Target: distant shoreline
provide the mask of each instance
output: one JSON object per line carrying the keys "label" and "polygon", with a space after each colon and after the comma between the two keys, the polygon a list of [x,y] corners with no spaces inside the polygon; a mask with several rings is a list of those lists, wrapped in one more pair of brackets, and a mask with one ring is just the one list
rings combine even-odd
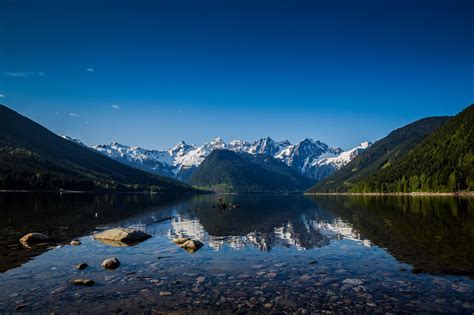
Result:
{"label": "distant shoreline", "polygon": [[0,193],[40,193],[73,194],[151,194],[153,195],[160,194],[207,194],[210,192],[200,191],[181,192],[179,191],[151,191],[153,192],[147,191],[91,191],[65,190],[61,191],[57,190],[8,190],[0,189]]}
{"label": "distant shoreline", "polygon": [[386,193],[334,193],[305,193],[305,195],[342,195],[355,196],[359,195],[366,196],[465,196],[474,197],[474,191],[470,191],[468,192],[416,192],[404,193],[400,192]]}

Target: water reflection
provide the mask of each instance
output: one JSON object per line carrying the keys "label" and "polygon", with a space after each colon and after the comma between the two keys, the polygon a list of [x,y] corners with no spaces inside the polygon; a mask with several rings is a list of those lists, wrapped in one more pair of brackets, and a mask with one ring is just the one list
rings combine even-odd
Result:
{"label": "water reflection", "polygon": [[[473,265],[474,223],[472,199],[448,198],[360,197],[321,197],[256,195],[210,195],[188,196],[142,195],[104,195],[0,194],[0,292],[0,313],[13,312],[18,305],[25,305],[23,310],[30,312],[60,311],[76,313],[85,310],[104,313],[117,312],[142,313],[148,311],[209,311],[262,313],[271,311],[278,313],[297,312],[301,306],[310,313],[323,311],[341,313],[353,311],[363,313],[465,312],[474,309],[474,281],[464,276],[445,276],[440,274],[472,275]],[[95,240],[90,234],[114,227],[135,227],[154,236],[135,246],[113,247]],[[44,232],[55,240],[46,247],[23,248],[17,240],[26,232]],[[203,241],[204,246],[192,254],[179,248],[172,240],[178,237],[187,237]],[[122,263],[118,269],[112,271],[101,268],[101,262],[108,257],[117,257]],[[93,279],[97,285],[88,288],[71,285],[71,281],[79,278]],[[219,197],[228,204],[239,204],[240,208],[215,208]],[[80,238],[81,246],[65,246],[72,238]],[[74,265],[86,263],[90,266],[80,271]]]}
{"label": "water reflection", "polygon": [[[260,195],[199,195],[195,196],[151,195],[110,195],[74,194],[61,196],[53,194],[0,194],[0,208],[3,219],[0,224],[2,235],[0,239],[0,272],[16,267],[54,246],[108,227],[119,226],[140,228],[155,236],[165,236],[169,238],[188,237],[200,240],[209,248],[216,251],[225,249],[240,250],[251,247],[267,253],[276,247],[306,250],[322,247],[343,239],[356,241],[365,246],[376,245],[386,249],[400,261],[413,265],[420,272],[474,275],[474,213],[472,199],[448,197],[360,197],[322,196],[316,197]],[[48,247],[37,247],[29,250],[22,247],[17,241],[22,235],[32,231],[46,233],[56,241]],[[228,204],[239,204],[241,208],[228,208],[224,210],[215,207],[218,197]]]}
{"label": "water reflection", "polygon": [[[21,265],[32,258],[58,245],[67,243],[73,239],[86,235],[103,226],[112,224],[134,216],[145,211],[159,212],[191,196],[164,195],[122,194],[66,194],[62,195],[51,193],[0,193],[0,214],[2,218],[0,222],[0,273]],[[40,232],[48,234],[53,241],[47,246],[36,246],[30,249],[24,248],[18,241],[21,237],[30,232]]]}
{"label": "water reflection", "polygon": [[213,249],[218,250],[226,246],[237,250],[252,246],[262,251],[270,251],[274,246],[290,247],[305,250],[328,245],[331,240],[339,240],[343,238],[359,240],[359,234],[347,223],[302,196],[287,197],[263,195],[250,195],[246,196],[225,196],[225,202],[240,204],[240,208],[233,208],[222,211],[211,205],[208,196],[200,196],[193,199],[189,205],[193,210],[188,213],[176,213],[172,219],[170,225],[169,234],[171,238],[184,237],[196,238],[205,242]]}
{"label": "water reflection", "polygon": [[424,272],[447,274],[458,274],[474,276],[474,211],[473,198],[443,197],[371,196],[354,196],[350,197],[320,196],[312,198],[314,202],[334,214],[351,223],[355,229],[378,246],[386,248],[399,260],[415,266],[415,272]]}

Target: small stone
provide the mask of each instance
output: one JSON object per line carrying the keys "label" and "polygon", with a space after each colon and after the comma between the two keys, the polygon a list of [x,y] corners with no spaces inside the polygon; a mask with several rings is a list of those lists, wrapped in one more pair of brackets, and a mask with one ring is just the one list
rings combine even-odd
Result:
{"label": "small stone", "polygon": [[88,279],[76,279],[71,282],[75,285],[79,285],[90,286],[94,285],[96,283],[92,280]]}
{"label": "small stone", "polygon": [[75,266],[75,267],[80,270],[82,270],[88,267],[88,264],[84,263],[81,263]]}
{"label": "small stone", "polygon": [[187,241],[179,245],[180,247],[184,249],[190,253],[193,253],[200,249],[203,245],[203,243],[197,240],[187,240]]}
{"label": "small stone", "polygon": [[466,293],[471,291],[471,288],[467,285],[463,283],[453,283],[451,288],[459,292]]}
{"label": "small stone", "polygon": [[263,305],[265,308],[269,309],[273,307],[273,303],[267,303]]}
{"label": "small stone", "polygon": [[27,305],[25,304],[20,304],[15,307],[15,311],[17,311],[27,307]]}
{"label": "small stone", "polygon": [[172,295],[172,293],[168,291],[160,291],[159,294],[161,296],[168,296]]}
{"label": "small stone", "polygon": [[469,309],[473,309],[474,307],[474,305],[467,302],[464,302],[462,305],[462,307]]}
{"label": "small stone", "polygon": [[119,261],[117,258],[113,257],[114,258],[109,258],[103,261],[101,265],[105,268],[108,269],[115,269],[119,267],[121,263]]}
{"label": "small stone", "polygon": [[203,276],[201,276],[197,278],[196,277],[196,281],[197,283],[201,283],[205,281],[207,279]]}
{"label": "small stone", "polygon": [[363,283],[363,281],[359,279],[352,278],[348,278],[344,280],[343,283],[344,284],[356,286],[364,284]]}
{"label": "small stone", "polygon": [[81,242],[77,240],[72,240],[69,244],[72,246],[77,246],[81,245]]}
{"label": "small stone", "polygon": [[306,274],[304,275],[303,275],[299,278],[303,281],[306,281],[312,278],[312,277]]}
{"label": "small stone", "polygon": [[83,281],[83,285],[86,286],[92,286],[96,283],[92,280],[88,279],[84,279]]}
{"label": "small stone", "polygon": [[189,240],[192,240],[189,238],[175,238],[177,239],[173,239],[173,243],[178,244],[176,245],[180,245],[183,244]]}
{"label": "small stone", "polygon": [[265,277],[269,278],[273,278],[277,276],[277,273],[273,272],[270,272],[266,274]]}

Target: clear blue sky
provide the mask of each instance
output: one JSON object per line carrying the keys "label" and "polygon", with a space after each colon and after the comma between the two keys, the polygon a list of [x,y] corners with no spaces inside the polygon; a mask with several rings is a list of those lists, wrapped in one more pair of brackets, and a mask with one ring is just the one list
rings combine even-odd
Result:
{"label": "clear blue sky", "polygon": [[356,1],[261,1],[257,0],[195,1],[121,1],[81,0],[39,1],[1,0],[0,8],[0,102],[30,117],[58,133],[80,138],[88,144],[108,143],[113,141],[150,148],[164,149],[181,140],[197,144],[218,136],[228,140],[235,138],[251,140],[266,136],[279,140],[288,139],[293,142],[305,137],[319,139],[333,146],[348,148],[364,140],[377,140],[393,129],[425,116],[454,114],[474,101],[474,1],[438,0]]}

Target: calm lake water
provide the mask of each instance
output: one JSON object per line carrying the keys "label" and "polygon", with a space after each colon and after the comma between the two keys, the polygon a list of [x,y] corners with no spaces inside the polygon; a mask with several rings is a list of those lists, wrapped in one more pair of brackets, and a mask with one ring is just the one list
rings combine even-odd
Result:
{"label": "calm lake water", "polygon": [[[443,197],[325,197],[254,195],[200,195],[196,196],[59,194],[2,193],[0,197],[0,313],[17,311],[32,312],[120,312],[177,311],[306,312],[323,310],[337,312],[452,312],[472,314],[474,310],[474,199]],[[93,240],[91,234],[113,227],[135,227],[154,236],[135,246],[115,247]],[[23,247],[17,239],[29,232],[41,232],[56,240],[47,246]],[[205,245],[192,255],[171,242],[175,237],[188,237],[202,241]],[[116,257],[123,263],[117,270],[104,270],[100,263],[108,257]],[[220,197],[241,207],[222,210],[214,207]],[[93,287],[75,286],[70,282],[78,278],[93,279],[96,283]],[[74,268],[78,263],[86,263],[90,266],[82,271]],[[67,245],[73,238],[82,241],[80,246]]]}

